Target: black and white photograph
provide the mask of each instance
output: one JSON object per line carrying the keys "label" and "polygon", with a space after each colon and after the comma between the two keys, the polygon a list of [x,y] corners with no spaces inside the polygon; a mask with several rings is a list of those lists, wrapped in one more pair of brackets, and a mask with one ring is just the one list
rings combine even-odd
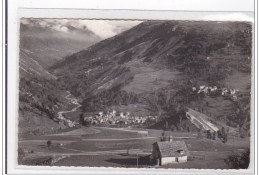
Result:
{"label": "black and white photograph", "polygon": [[250,163],[251,110],[252,44],[252,23],[247,21],[216,21],[168,20],[131,20],[28,18],[21,18],[19,25],[19,88],[17,165],[36,166],[112,167],[134,168],[195,169],[247,169]]}

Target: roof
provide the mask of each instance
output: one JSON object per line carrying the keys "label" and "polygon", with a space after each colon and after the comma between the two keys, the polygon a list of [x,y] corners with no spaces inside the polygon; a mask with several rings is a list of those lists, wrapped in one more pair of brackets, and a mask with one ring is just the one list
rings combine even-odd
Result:
{"label": "roof", "polygon": [[[197,111],[193,110],[189,108],[188,107],[188,111],[185,113],[188,115],[191,117],[192,117],[191,123],[192,122],[194,122],[194,119],[198,121],[196,122],[199,122],[203,127],[203,129],[208,130],[210,130],[214,132],[214,131],[217,132],[219,130],[218,127],[209,121],[210,119],[211,118],[206,115]],[[197,124],[195,123],[194,123],[195,125]],[[199,127],[198,125],[197,127]]]}
{"label": "roof", "polygon": [[[174,157],[189,156],[189,150],[188,150],[186,145],[184,141],[166,141],[162,142],[157,142],[153,144],[157,144],[160,152],[161,153],[161,157]],[[182,150],[182,155],[181,153]]]}

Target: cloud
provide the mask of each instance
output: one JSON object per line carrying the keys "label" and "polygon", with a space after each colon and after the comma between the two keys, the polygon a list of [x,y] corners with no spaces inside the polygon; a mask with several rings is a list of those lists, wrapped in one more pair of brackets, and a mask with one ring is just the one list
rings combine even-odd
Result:
{"label": "cloud", "polygon": [[32,26],[36,26],[37,25],[45,28],[49,28],[56,31],[65,32],[72,32],[74,31],[70,31],[71,27],[84,31],[88,30],[92,32],[101,38],[104,39],[115,36],[116,35],[135,26],[142,22],[143,21],[127,21],[107,20],[89,20],[69,19],[31,19],[21,18],[21,23]]}
{"label": "cloud", "polygon": [[30,24],[30,19],[25,18],[21,18],[20,21],[21,23],[26,25]]}
{"label": "cloud", "polygon": [[116,35],[141,23],[141,21],[122,21],[100,20],[74,20],[67,23],[74,27],[83,29],[87,29],[91,31],[102,38],[103,39],[111,37]]}

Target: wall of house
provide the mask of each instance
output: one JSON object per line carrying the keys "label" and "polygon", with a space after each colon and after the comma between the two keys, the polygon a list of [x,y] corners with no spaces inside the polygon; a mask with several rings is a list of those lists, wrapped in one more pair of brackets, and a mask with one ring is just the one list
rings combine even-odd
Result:
{"label": "wall of house", "polygon": [[176,161],[176,157],[165,157],[161,158],[161,165],[163,165],[173,163],[178,163]]}
{"label": "wall of house", "polygon": [[163,157],[161,160],[161,165],[163,165],[173,163],[180,163],[187,162],[187,156],[184,156],[180,157],[176,158],[178,157]]}
{"label": "wall of house", "polygon": [[187,161],[187,156],[181,156],[183,157],[178,157],[178,163],[188,162]]}
{"label": "wall of house", "polygon": [[152,154],[154,159],[156,159],[160,158],[160,153],[157,145],[153,145],[153,150]]}

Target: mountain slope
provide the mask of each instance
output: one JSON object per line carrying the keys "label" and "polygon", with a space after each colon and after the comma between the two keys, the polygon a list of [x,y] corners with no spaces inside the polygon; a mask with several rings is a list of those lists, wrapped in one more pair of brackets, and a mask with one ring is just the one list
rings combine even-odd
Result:
{"label": "mountain slope", "polygon": [[20,79],[19,86],[19,133],[21,136],[36,135],[56,132],[57,130],[69,127],[63,122],[57,119],[59,110],[68,109],[73,106],[65,96],[68,95],[67,91],[62,87],[61,87],[57,81],[57,77],[49,72],[47,68],[65,56],[71,54],[89,46],[95,42],[102,40],[91,32],[86,30],[82,31],[82,30],[70,27],[70,33],[66,33],[53,30],[48,27],[43,27],[39,25],[40,20],[26,19],[31,22],[27,24],[20,23],[20,42],[19,65],[19,75]]}
{"label": "mountain slope", "polygon": [[[75,95],[84,99],[82,109],[85,113],[94,112],[101,110],[109,110],[112,108],[126,110],[128,105],[133,105],[136,107],[131,109],[131,113],[135,115],[158,115],[164,121],[168,121],[177,127],[180,124],[186,107],[196,108],[212,117],[215,121],[218,120],[222,121],[233,127],[237,125],[242,128],[247,128],[250,117],[250,108],[243,105],[250,103],[251,44],[252,36],[252,27],[250,24],[241,22],[208,22],[174,21],[150,21],[144,22],[137,26],[114,37],[105,40],[77,53],[68,56],[50,69],[58,77],[58,81]],[[210,95],[198,93],[198,90],[194,91],[193,88],[199,89],[202,86],[216,86],[218,90],[214,95]],[[221,91],[225,88],[230,89],[240,89],[235,100],[228,96],[221,95]],[[230,81],[240,77],[242,81]]]}
{"label": "mountain slope", "polygon": [[28,23],[20,23],[20,49],[28,54],[29,56],[34,58],[39,64],[45,68],[49,67],[59,60],[61,60],[63,57],[79,51],[86,48],[91,45],[101,40],[101,38],[96,35],[92,32],[86,29],[83,31],[82,29],[78,29],[72,26],[67,26],[68,30],[67,32],[58,31],[51,28],[52,27],[41,26],[40,23],[45,21],[38,19],[27,19]]}

